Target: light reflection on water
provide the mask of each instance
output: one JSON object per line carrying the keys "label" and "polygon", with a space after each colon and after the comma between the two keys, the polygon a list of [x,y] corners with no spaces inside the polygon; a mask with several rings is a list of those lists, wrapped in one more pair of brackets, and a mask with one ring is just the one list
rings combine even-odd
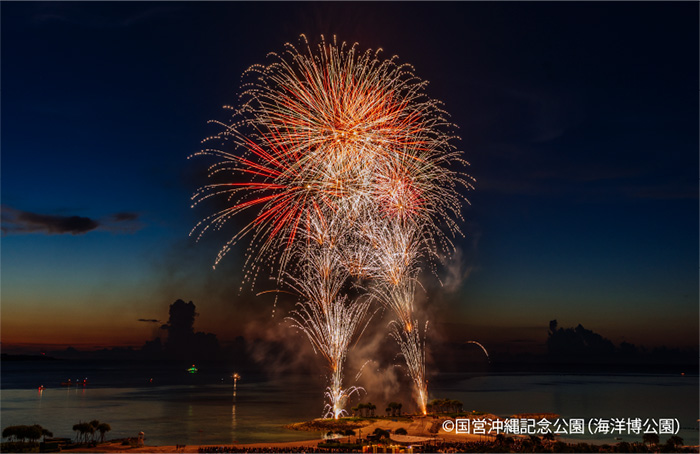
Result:
{"label": "light reflection on water", "polygon": [[[65,388],[47,385],[59,381],[49,378],[43,391],[38,391],[34,384],[38,371],[3,363],[0,406],[3,427],[18,424],[40,424],[58,436],[73,437],[72,426],[80,421],[100,420],[112,426],[107,438],[134,437],[143,430],[148,445],[201,444],[223,444],[310,439],[320,438],[321,434],[286,430],[282,425],[319,417],[322,407],[322,377],[292,376],[271,380],[248,375],[234,387],[220,378],[224,373],[183,378],[169,384],[163,377],[156,380],[160,385],[119,386],[120,379],[108,371],[101,375],[96,371],[89,387]],[[478,375],[443,375],[431,380],[430,396],[462,400],[465,410],[480,410],[506,417],[518,413],[555,413],[564,418],[678,418],[685,429],[679,434],[687,444],[698,444],[698,377],[667,375],[528,375],[502,374]],[[614,436],[587,436],[575,439],[615,443]],[[641,441],[641,435],[621,435],[625,441]]]}
{"label": "light reflection on water", "polygon": [[19,424],[39,424],[53,432],[57,436],[73,437],[72,426],[80,421],[99,420],[110,424],[113,430],[107,434],[108,438],[134,437],[141,431],[145,432],[147,443],[151,445],[178,444],[222,444],[309,439],[321,437],[319,433],[299,432],[284,429],[284,424],[318,417],[320,412],[309,405],[304,406],[297,402],[313,402],[317,390],[295,390],[292,394],[282,384],[239,385],[238,395],[234,397],[230,385],[170,386],[142,388],[48,388],[39,394],[37,390],[7,389],[2,390],[1,410],[3,426]]}

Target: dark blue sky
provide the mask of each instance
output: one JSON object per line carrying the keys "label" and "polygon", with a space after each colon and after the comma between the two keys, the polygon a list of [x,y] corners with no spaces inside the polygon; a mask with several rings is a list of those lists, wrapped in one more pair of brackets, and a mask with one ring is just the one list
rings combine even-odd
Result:
{"label": "dark blue sky", "polygon": [[189,196],[201,183],[206,163],[186,159],[213,130],[205,121],[226,118],[222,105],[235,103],[242,71],[303,33],[312,38],[324,34],[397,55],[430,82],[428,94],[443,101],[463,136],[461,144],[477,182],[466,211],[465,238],[459,245],[461,261],[444,270],[448,289],[431,290],[428,301],[435,324],[447,323],[453,337],[544,340],[549,320],[556,318],[563,327],[581,323],[618,343],[623,339],[639,344],[698,345],[698,3],[681,3],[357,3],[6,3],[2,3],[2,343],[140,344],[152,334],[153,326],[136,320],[166,317],[168,304],[178,298],[195,301],[200,315],[198,326],[227,339],[242,333],[245,322],[268,316],[273,302],[238,290],[240,258],[233,254],[214,272],[210,266],[225,235],[212,237],[195,247],[186,234],[204,212],[189,209]]}

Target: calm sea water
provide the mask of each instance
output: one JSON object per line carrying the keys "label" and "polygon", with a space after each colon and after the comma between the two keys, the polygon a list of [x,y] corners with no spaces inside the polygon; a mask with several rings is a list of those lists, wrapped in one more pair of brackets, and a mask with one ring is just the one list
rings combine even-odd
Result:
{"label": "calm sea water", "polygon": [[[143,430],[149,445],[182,444],[226,444],[319,438],[321,434],[286,430],[282,425],[319,417],[322,404],[320,377],[288,376],[272,379],[253,374],[243,376],[234,391],[231,375],[234,371],[222,365],[200,365],[198,374],[188,374],[182,364],[124,363],[85,361],[57,361],[53,362],[7,362],[2,364],[2,391],[0,395],[0,414],[3,427],[18,424],[40,424],[58,436],[71,437],[73,423],[95,419],[109,423],[112,429],[107,438],[131,437]],[[431,397],[446,397],[462,400],[466,410],[481,410],[503,416],[531,412],[552,412],[567,418],[678,418],[683,428],[679,434],[687,444],[698,444],[699,383],[697,375],[593,375],[443,374],[430,382]],[[614,435],[569,437],[569,439],[615,443]],[[89,379],[88,387],[61,387],[60,383],[70,378],[74,380]],[[641,441],[641,435],[621,435],[625,441]],[[45,385],[43,392],[36,389],[39,385]]]}
{"label": "calm sea water", "polygon": [[[698,421],[700,410],[700,396],[698,375],[627,374],[613,375],[584,374],[580,375],[552,374],[546,375],[492,374],[482,376],[443,378],[434,390],[441,395],[451,396],[462,401],[466,410],[482,410],[501,416],[507,416],[520,413],[554,413],[565,419],[583,418],[587,421],[593,418],[639,418],[643,419],[678,418],[682,428],[678,435],[682,437],[686,444],[698,445]],[[617,443],[616,436],[627,442],[641,441],[642,434],[587,435],[562,436],[563,440],[602,443]],[[660,435],[661,440],[665,441],[670,435]]]}

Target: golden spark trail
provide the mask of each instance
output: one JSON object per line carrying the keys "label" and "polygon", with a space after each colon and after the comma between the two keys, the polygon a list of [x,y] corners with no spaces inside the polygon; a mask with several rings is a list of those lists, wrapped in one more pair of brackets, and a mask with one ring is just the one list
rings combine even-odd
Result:
{"label": "golden spark trail", "polygon": [[[393,312],[392,334],[402,351],[420,410],[425,411],[428,396],[425,375],[425,331],[421,337],[414,302],[421,266],[434,266],[454,249],[451,238],[458,234],[464,193],[472,188],[473,178],[453,168],[468,165],[454,144],[459,139],[440,102],[426,95],[427,82],[417,77],[413,66],[398,63],[398,57],[381,58],[381,50],[360,52],[356,44],[321,41],[313,48],[302,34],[299,48],[287,42],[282,53],[270,53],[266,64],[253,65],[244,73],[241,97],[228,122],[214,121],[221,131],[203,141],[206,147],[193,156],[208,156],[216,160],[209,168],[210,184],[201,187],[193,196],[193,206],[216,197],[227,204],[198,223],[190,234],[199,238],[208,231],[222,229],[231,219],[249,216],[218,252],[215,265],[244,237],[249,241],[244,269],[253,287],[262,269],[269,269],[278,289],[287,286],[302,298],[290,316],[294,326],[305,333],[317,352],[326,358],[331,375],[327,394],[329,413],[337,418],[355,388],[343,389],[342,374],[346,353],[365,325],[371,302],[375,300]],[[347,289],[361,281],[367,283],[364,296],[350,297]]]}

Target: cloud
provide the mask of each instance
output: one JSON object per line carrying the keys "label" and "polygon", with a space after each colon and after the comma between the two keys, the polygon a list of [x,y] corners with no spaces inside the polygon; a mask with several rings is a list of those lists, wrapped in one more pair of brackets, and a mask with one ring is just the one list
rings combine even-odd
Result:
{"label": "cloud", "polygon": [[127,221],[133,221],[137,220],[139,216],[137,213],[127,212],[121,212],[110,216],[110,220],[111,219],[116,222]]}
{"label": "cloud", "polygon": [[65,234],[80,235],[96,230],[116,232],[132,232],[142,228],[137,222],[139,217],[138,213],[122,212],[111,215],[101,219],[95,219],[74,215],[60,215],[35,213],[16,209],[3,204],[2,209],[2,234],[38,233],[43,234]]}
{"label": "cloud", "polygon": [[160,323],[160,321],[156,319],[145,319],[141,318],[137,320],[140,322],[155,323]]}
{"label": "cloud", "polygon": [[123,29],[157,20],[184,9],[178,6],[157,6],[142,8],[138,6],[126,9],[120,14],[106,14],[99,8],[86,8],[82,6],[78,7],[62,3],[49,3],[36,6],[29,20],[31,24],[38,26],[56,23],[61,23],[95,29]]}

